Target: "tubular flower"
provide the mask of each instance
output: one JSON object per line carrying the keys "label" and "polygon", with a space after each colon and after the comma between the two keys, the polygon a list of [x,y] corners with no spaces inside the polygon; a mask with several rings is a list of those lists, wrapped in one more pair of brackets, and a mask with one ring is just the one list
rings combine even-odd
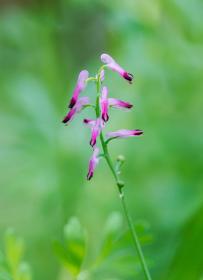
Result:
{"label": "tubular flower", "polygon": [[122,68],[110,55],[106,54],[102,54],[101,57],[101,61],[106,64],[107,67],[116,72],[130,83],[132,83],[133,77],[134,76],[130,73],[129,73]]}
{"label": "tubular flower", "polygon": [[120,109],[130,109],[134,106],[133,105],[127,102],[113,98],[109,98],[108,100],[108,104],[111,108],[112,107]]}
{"label": "tubular flower", "polygon": [[108,111],[108,106],[109,108],[108,101],[108,97],[107,99],[108,93],[108,89],[107,87],[103,87],[102,90],[101,96],[100,99],[101,115],[104,122],[107,122],[109,118]]}
{"label": "tubular flower", "polygon": [[73,107],[76,103],[78,99],[79,94],[85,89],[86,85],[86,80],[89,76],[89,72],[86,70],[84,70],[80,72],[78,78],[77,83],[75,88],[71,99],[69,104],[69,108],[73,108]]}
{"label": "tubular flower", "polygon": [[94,173],[96,167],[99,162],[99,156],[98,158],[99,152],[99,148],[95,147],[93,151],[93,154],[89,162],[89,166],[88,170],[87,179],[89,180],[93,177]]}
{"label": "tubular flower", "polygon": [[90,144],[93,148],[95,146],[97,139],[101,132],[104,126],[103,120],[100,118],[95,119],[97,120],[84,119],[84,123],[90,127],[91,129],[91,137]]}
{"label": "tubular flower", "polygon": [[79,98],[73,107],[72,107],[64,118],[62,122],[64,123],[68,123],[69,122],[74,118],[75,114],[80,112],[84,107],[90,103],[88,97],[82,97],[80,98]]}
{"label": "tubular flower", "polygon": [[143,131],[138,129],[132,130],[120,129],[122,130],[113,131],[115,132],[110,132],[106,134],[107,140],[111,138],[113,139],[116,138],[125,138],[134,136],[138,136],[143,134]]}

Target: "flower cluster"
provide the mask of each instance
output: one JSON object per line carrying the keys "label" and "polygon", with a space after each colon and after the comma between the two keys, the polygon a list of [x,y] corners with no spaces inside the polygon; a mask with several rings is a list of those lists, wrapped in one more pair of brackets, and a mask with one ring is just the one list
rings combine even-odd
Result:
{"label": "flower cluster", "polygon": [[[78,79],[71,99],[69,105],[69,110],[63,121],[64,124],[68,124],[72,121],[76,114],[86,107],[94,107],[96,114],[96,119],[84,119],[83,123],[91,129],[91,135],[90,144],[93,149],[93,154],[89,162],[89,168],[87,178],[89,181],[93,176],[94,172],[97,165],[101,156],[97,143],[98,137],[100,136],[103,143],[107,144],[111,140],[117,138],[124,138],[133,136],[137,136],[143,134],[143,131],[138,129],[130,130],[123,129],[112,132],[108,132],[106,135],[106,139],[104,139],[102,132],[106,124],[109,120],[109,114],[110,108],[113,108],[129,110],[134,106],[126,101],[116,99],[114,98],[108,97],[108,89],[105,85],[101,88],[102,81],[103,83],[105,76],[105,70],[110,69],[116,72],[126,80],[130,83],[132,83],[133,75],[124,70],[110,55],[106,54],[101,54],[101,61],[104,63],[100,69],[95,77],[89,77],[89,74],[87,70],[84,70],[79,73]],[[89,81],[95,81],[97,85],[97,91],[96,105],[91,105],[88,97],[80,97],[81,92],[84,91]]]}

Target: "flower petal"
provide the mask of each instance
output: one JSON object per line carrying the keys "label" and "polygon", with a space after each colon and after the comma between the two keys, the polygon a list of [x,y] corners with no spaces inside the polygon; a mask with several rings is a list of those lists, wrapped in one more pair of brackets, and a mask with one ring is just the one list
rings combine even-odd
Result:
{"label": "flower petal", "polygon": [[84,70],[80,72],[78,78],[75,89],[74,90],[72,97],[69,104],[69,108],[72,108],[75,104],[76,103],[80,93],[85,89],[86,85],[86,80],[89,76],[89,72],[86,70]]}
{"label": "flower petal", "polygon": [[91,137],[90,144],[93,148],[95,146],[97,139],[101,132],[104,126],[103,120],[100,118],[95,119],[97,120],[86,119],[85,118],[83,122],[91,128]]}
{"label": "flower petal", "polygon": [[111,70],[116,72],[120,75],[125,79],[129,81],[129,83],[132,83],[133,77],[134,76],[130,73],[129,73],[122,68],[110,55],[106,54],[102,54],[101,57],[101,61],[106,64],[107,67],[111,69]]}
{"label": "flower petal", "polygon": [[107,140],[111,138],[125,138],[134,136],[138,136],[144,133],[143,132],[143,131],[138,129],[132,130],[120,129],[122,130],[113,131],[115,132],[110,132],[106,134]]}
{"label": "flower petal", "polygon": [[109,118],[108,111],[108,106],[109,108],[108,101],[108,97],[107,99],[108,93],[108,89],[107,87],[103,87],[102,90],[102,92],[100,100],[101,111],[102,119],[105,121],[103,122],[107,122]]}
{"label": "flower petal", "polygon": [[98,157],[99,153],[99,149],[96,147],[95,146],[93,153],[93,154],[89,162],[89,166],[88,170],[87,179],[89,180],[93,177],[94,173],[96,167],[99,162],[99,158]]}
{"label": "flower petal", "polygon": [[120,109],[130,109],[134,106],[133,105],[127,102],[117,99],[113,98],[109,98],[108,100],[109,106]]}
{"label": "flower petal", "polygon": [[90,102],[89,103],[89,98],[87,97],[82,97],[80,98],[79,98],[73,107],[74,108],[71,108],[67,115],[65,117],[62,122],[65,123],[67,123],[71,121],[75,115],[75,114],[80,112],[84,107],[85,106],[89,104]]}

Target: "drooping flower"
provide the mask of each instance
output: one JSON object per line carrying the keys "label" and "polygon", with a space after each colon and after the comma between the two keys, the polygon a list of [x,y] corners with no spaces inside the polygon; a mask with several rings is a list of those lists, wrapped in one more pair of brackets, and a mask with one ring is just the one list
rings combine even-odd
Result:
{"label": "drooping flower", "polygon": [[94,173],[96,167],[99,162],[99,156],[98,158],[99,152],[99,148],[95,147],[93,151],[93,154],[89,162],[89,166],[88,170],[87,179],[89,180],[93,177]]}
{"label": "drooping flower", "polygon": [[104,122],[103,121],[100,117],[95,120],[85,119],[84,118],[84,123],[90,127],[91,129],[91,137],[90,144],[93,148],[95,146],[97,139],[101,132],[104,126]]}
{"label": "drooping flower", "polygon": [[73,107],[76,103],[78,99],[80,93],[85,89],[86,85],[86,80],[89,76],[89,72],[86,70],[84,70],[80,72],[78,78],[77,83],[75,88],[71,99],[69,104],[69,108],[73,108]]}
{"label": "drooping flower", "polygon": [[111,107],[121,109],[130,109],[134,106],[133,105],[127,102],[113,98],[109,98],[108,101],[108,105]]}
{"label": "drooping flower", "polygon": [[102,90],[101,96],[100,99],[101,115],[104,122],[107,122],[109,118],[108,111],[109,104],[108,103],[108,89],[107,87],[103,87]]}
{"label": "drooping flower", "polygon": [[132,130],[120,129],[122,130],[118,130],[113,132],[109,132],[106,134],[107,140],[111,138],[113,139],[114,138],[125,138],[129,137],[138,136],[143,134],[143,131],[138,129]]}
{"label": "drooping flower", "polygon": [[64,123],[68,123],[69,122],[74,118],[75,114],[80,112],[86,105],[90,104],[89,99],[88,97],[80,97],[82,98],[78,98],[78,99],[74,106],[72,107],[64,118],[62,122]]}
{"label": "drooping flower", "polygon": [[106,64],[107,67],[116,72],[121,76],[128,81],[130,82],[128,83],[132,83],[133,77],[134,76],[130,73],[124,70],[110,55],[106,54],[102,54],[101,57],[101,61]]}

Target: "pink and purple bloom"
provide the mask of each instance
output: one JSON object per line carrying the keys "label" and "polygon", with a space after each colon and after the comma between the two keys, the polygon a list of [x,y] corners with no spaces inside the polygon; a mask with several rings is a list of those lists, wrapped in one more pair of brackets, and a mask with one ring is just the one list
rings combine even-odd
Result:
{"label": "pink and purple bloom", "polygon": [[99,162],[99,148],[95,147],[93,151],[93,154],[89,162],[89,166],[88,170],[87,179],[89,180],[93,177],[94,173],[96,167]]}
{"label": "pink and purple bloom", "polygon": [[[101,135],[101,145],[102,145],[104,154],[103,155],[105,159],[106,147],[111,140],[117,138],[124,138],[142,135],[143,131],[138,129],[132,130],[123,129],[107,133],[105,138],[102,133],[106,122],[109,120],[110,108],[125,109],[130,110],[133,106],[131,103],[121,100],[114,98],[109,97],[108,87],[104,86],[102,88],[102,83],[105,78],[105,71],[104,69],[108,68],[116,72],[131,83],[133,79],[133,75],[124,70],[110,55],[106,54],[101,54],[101,61],[104,63],[95,76],[89,78],[89,74],[87,70],[84,70],[79,73],[78,79],[71,99],[69,105],[69,110],[67,114],[63,119],[63,123],[67,124],[73,120],[77,113],[79,113],[83,108],[88,107],[94,108],[96,115],[96,119],[91,119],[85,118],[84,122],[91,130],[91,135],[90,144],[93,149],[93,153],[91,158],[89,162],[89,167],[87,177],[88,181],[93,177],[95,169],[102,155],[99,155],[99,149],[96,144],[99,136]],[[97,88],[97,93],[95,105],[91,105],[88,96],[80,97],[80,93],[85,89],[88,82],[95,81],[96,82]]]}
{"label": "pink and purple bloom", "polygon": [[109,106],[108,101],[108,91],[107,87],[103,87],[102,90],[100,99],[101,115],[104,122],[107,122],[109,119],[108,110]]}
{"label": "pink and purple bloom", "polygon": [[81,92],[85,89],[86,85],[86,80],[87,80],[89,76],[89,72],[86,70],[84,70],[80,72],[78,78],[77,83],[75,88],[71,99],[69,104],[69,108],[73,108],[73,107],[76,103]]}
{"label": "pink and purple bloom", "polygon": [[78,99],[74,106],[72,107],[64,118],[62,122],[64,123],[68,123],[69,122],[74,118],[75,114],[80,112],[83,108],[89,104],[90,104],[89,99],[88,97],[80,97],[82,98],[78,98]]}
{"label": "pink and purple bloom", "polygon": [[108,101],[108,105],[111,107],[121,109],[130,109],[134,106],[128,102],[127,102],[113,98],[109,98]]}
{"label": "pink and purple bloom", "polygon": [[104,127],[104,123],[102,119],[100,117],[95,120],[86,119],[85,118],[83,122],[91,128],[91,137],[90,144],[93,148],[94,147],[101,132]]}
{"label": "pink and purple bloom", "polygon": [[113,132],[108,132],[106,135],[107,140],[111,138],[113,139],[116,138],[126,138],[136,136],[142,135],[143,133],[143,131],[138,129],[132,130],[120,129],[122,130],[118,130]]}
{"label": "pink and purple bloom", "polygon": [[106,54],[102,54],[101,56],[101,60],[104,64],[105,62],[106,67],[107,67],[113,71],[117,72],[118,74],[128,81],[130,82],[128,83],[132,83],[133,77],[134,76],[130,73],[124,70],[110,55]]}

